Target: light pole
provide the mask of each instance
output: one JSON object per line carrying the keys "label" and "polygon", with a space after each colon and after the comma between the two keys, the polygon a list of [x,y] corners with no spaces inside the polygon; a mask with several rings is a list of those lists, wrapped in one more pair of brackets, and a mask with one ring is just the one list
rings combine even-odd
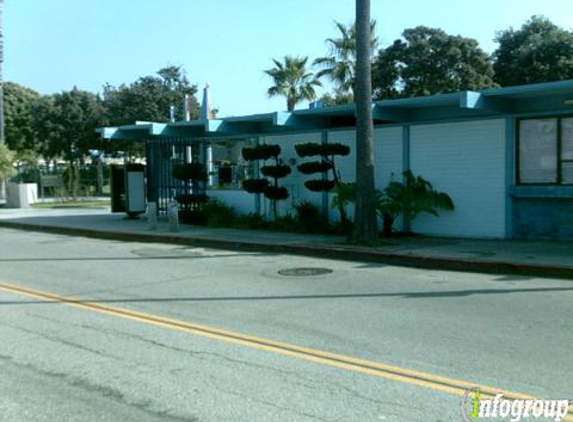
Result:
{"label": "light pole", "polygon": [[[4,98],[3,79],[3,75],[2,71],[4,58],[4,47],[3,22],[2,18],[3,10],[3,0],[0,0],[0,144],[3,144],[5,142],[4,129]],[[0,180],[0,199],[6,199],[6,185],[4,180]]]}

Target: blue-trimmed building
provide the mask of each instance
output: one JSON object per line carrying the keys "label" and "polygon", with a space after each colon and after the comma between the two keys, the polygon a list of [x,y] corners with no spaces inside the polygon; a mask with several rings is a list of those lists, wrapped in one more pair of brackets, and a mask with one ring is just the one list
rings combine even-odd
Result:
{"label": "blue-trimmed building", "polygon": [[[400,178],[403,170],[409,169],[429,180],[439,190],[450,194],[456,206],[455,211],[442,213],[439,218],[423,214],[412,222],[411,230],[422,234],[490,238],[573,238],[573,80],[485,90],[477,92],[468,91],[424,97],[380,101],[373,103],[375,141],[376,186],[383,189],[392,178]],[[162,208],[178,189],[178,183],[170,178],[174,163],[198,159],[207,164],[210,174],[208,196],[219,198],[243,212],[268,212],[269,206],[264,199],[240,190],[240,183],[244,178],[255,177],[258,169],[243,161],[240,152],[244,146],[259,143],[275,143],[281,145],[283,162],[293,167],[293,172],[281,183],[290,190],[290,198],[281,205],[284,213],[298,201],[306,199],[326,208],[330,200],[328,196],[306,190],[303,184],[307,177],[295,170],[301,160],[295,155],[294,144],[306,142],[341,142],[351,146],[352,154],[338,160],[342,179],[349,182],[355,180],[355,108],[349,105],[215,119],[166,123],[139,122],[133,125],[97,129],[105,139],[145,140],[147,148],[147,196]]]}

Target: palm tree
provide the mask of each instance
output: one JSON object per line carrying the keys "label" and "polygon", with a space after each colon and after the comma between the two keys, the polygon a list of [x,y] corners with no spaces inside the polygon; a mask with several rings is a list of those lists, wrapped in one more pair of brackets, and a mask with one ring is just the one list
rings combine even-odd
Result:
{"label": "palm tree", "polygon": [[321,87],[322,85],[312,72],[309,71],[305,68],[309,57],[287,56],[284,57],[283,62],[273,59],[275,67],[264,71],[273,81],[274,85],[267,90],[270,97],[277,96],[284,96],[287,100],[287,111],[293,111],[296,104],[304,100],[314,100],[316,97],[315,87]]}
{"label": "palm tree", "polygon": [[[354,94],[354,86],[356,74],[356,54],[357,40],[356,25],[352,25],[346,26],[339,22],[335,22],[336,27],[340,33],[340,38],[328,38],[326,41],[329,46],[330,54],[329,56],[316,59],[312,64],[324,68],[316,74],[318,78],[326,76],[335,84],[335,92],[336,96],[346,96]],[[370,57],[374,52],[378,44],[375,32],[376,21],[370,21]]]}
{"label": "palm tree", "polygon": [[356,0],[356,83],[355,87],[356,97],[356,199],[354,231],[351,236],[351,240],[356,243],[375,244],[378,240],[378,234],[376,210],[376,195],[374,179],[374,155],[372,109],[371,70],[370,44],[371,39],[370,6],[370,0]]}

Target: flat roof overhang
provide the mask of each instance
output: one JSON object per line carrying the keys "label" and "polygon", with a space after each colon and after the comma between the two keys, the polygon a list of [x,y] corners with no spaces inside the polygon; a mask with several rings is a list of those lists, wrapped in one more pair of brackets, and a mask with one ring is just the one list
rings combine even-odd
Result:
{"label": "flat roof overhang", "polygon": [[[170,123],[138,122],[132,125],[97,128],[103,139],[147,140],[157,138],[214,138],[279,134],[307,130],[324,130],[336,127],[353,127],[355,120],[355,104],[337,106],[307,109],[288,112],[275,112],[208,120],[183,121]],[[562,81],[503,88],[496,88],[477,91],[465,91],[422,97],[405,98],[377,101],[372,104],[373,119],[375,124],[415,122],[460,117],[492,116],[515,113],[518,103],[530,103],[542,98],[557,98],[563,104],[562,98],[570,95],[573,100],[573,80]]]}

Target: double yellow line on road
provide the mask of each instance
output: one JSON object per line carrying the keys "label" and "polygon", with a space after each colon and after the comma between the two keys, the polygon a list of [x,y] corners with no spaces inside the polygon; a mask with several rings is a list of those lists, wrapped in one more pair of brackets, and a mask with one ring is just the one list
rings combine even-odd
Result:
{"label": "double yellow line on road", "polygon": [[[56,302],[80,309],[130,320],[145,324],[178,331],[274,353],[351,371],[380,377],[408,384],[424,387],[451,394],[462,396],[470,390],[480,390],[482,398],[490,398],[502,393],[506,399],[537,399],[534,397],[510,391],[422,372],[360,359],[349,356],[294,345],[263,338],[160,316],[83,300],[5,283],[0,283],[0,290],[11,293],[45,301]],[[573,421],[573,415],[569,415],[562,420]]]}

